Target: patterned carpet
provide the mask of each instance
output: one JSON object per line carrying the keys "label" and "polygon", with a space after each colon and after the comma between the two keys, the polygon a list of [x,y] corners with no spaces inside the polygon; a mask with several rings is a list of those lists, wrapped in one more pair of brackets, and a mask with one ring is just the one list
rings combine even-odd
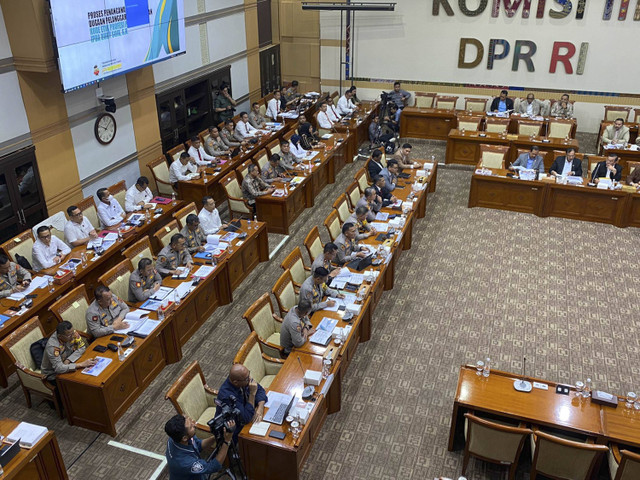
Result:
{"label": "patterned carpet", "polygon": [[[501,211],[467,208],[470,168],[440,168],[436,195],[430,198],[427,214],[414,228],[413,247],[398,263],[395,288],[384,294],[374,316],[372,340],[360,346],[343,383],[342,411],[328,418],[301,474],[304,480],[335,479],[428,479],[441,475],[457,478],[461,471],[462,454],[446,450],[453,398],[460,364],[491,356],[495,368],[520,371],[523,353],[527,356],[529,373],[554,381],[573,382],[591,375],[596,386],[617,393],[640,388],[640,319],[638,313],[640,293],[633,259],[640,235],[637,229],[619,229],[610,226]],[[3,415],[45,425],[55,430],[71,478],[148,479],[160,464],[159,460],[108,445],[111,440],[163,455],[166,438],[162,425],[175,412],[164,396],[169,386],[191,360],[199,359],[209,384],[216,389],[226,377],[231,361],[249,331],[241,315],[256,298],[270,288],[281,273],[280,263],[294,246],[300,245],[312,225],[320,225],[361,164],[347,165],[336,184],[323,189],[313,210],[306,210],[294,224],[291,237],[270,237],[270,250],[286,240],[271,261],[259,265],[234,293],[234,303],[219,309],[185,346],[182,362],[166,367],[117,424],[117,438],[70,426],[43,403],[27,409],[16,376],[12,376],[9,389],[0,390],[0,405]],[[471,480],[502,478],[504,470],[472,459],[467,477]],[[444,156],[443,142],[415,143],[416,157]],[[523,460],[517,479],[528,479],[529,462]],[[586,138],[585,146],[594,143],[592,138]]]}

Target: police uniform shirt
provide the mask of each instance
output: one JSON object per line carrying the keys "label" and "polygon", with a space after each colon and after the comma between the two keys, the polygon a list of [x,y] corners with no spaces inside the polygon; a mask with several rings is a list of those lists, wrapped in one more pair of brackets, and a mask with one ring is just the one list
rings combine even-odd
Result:
{"label": "police uniform shirt", "polygon": [[366,232],[371,231],[371,227],[366,220],[366,219],[362,222],[360,222],[355,214],[352,214],[346,221],[345,223],[351,223],[355,225],[357,229],[356,240],[361,240],[367,238]]}
{"label": "police uniform shirt", "polygon": [[160,251],[156,265],[156,269],[163,277],[166,276],[171,275],[171,271],[176,269],[181,266],[185,266],[193,260],[186,248],[179,252],[177,252],[171,248],[171,245],[168,245]]}
{"label": "police uniform shirt", "polygon": [[312,326],[307,316],[302,318],[297,315],[297,307],[292,307],[285,317],[281,326],[280,337],[280,344],[284,349],[285,353],[289,354],[294,347],[301,347],[305,342],[302,332],[304,326]]}
{"label": "police uniform shirt", "polygon": [[141,302],[146,300],[154,293],[152,289],[156,282],[161,284],[162,278],[155,268],[151,275],[144,277],[138,268],[131,273],[129,281],[128,297],[129,302]]}
{"label": "police uniform shirt", "polygon": [[212,156],[220,156],[227,154],[222,152],[228,152],[228,149],[224,142],[220,136],[214,139],[210,134],[208,138],[207,138],[205,146],[208,153]]}
{"label": "police uniform shirt", "polygon": [[4,274],[0,274],[0,298],[6,298],[12,294],[12,289],[25,280],[31,280],[31,274],[25,269],[19,265],[13,262],[9,262],[9,271]]}
{"label": "police uniform shirt", "polygon": [[230,132],[226,127],[219,131],[219,133],[220,137],[227,146],[228,147],[237,147],[241,145],[241,143],[235,136],[233,132]]}
{"label": "police uniform shirt", "polygon": [[77,223],[70,220],[65,223],[64,230],[64,234],[65,242],[71,246],[72,246],[72,243],[82,239],[88,238],[91,231],[95,230],[94,226],[89,221],[86,216],[83,216],[81,223]]}
{"label": "police uniform shirt", "polygon": [[379,203],[374,200],[372,203],[368,203],[365,197],[361,197],[356,204],[355,209],[357,209],[362,206],[369,208],[369,212],[367,214],[366,221],[371,222],[375,220],[375,214],[381,210],[382,206],[382,202]]}
{"label": "police uniform shirt", "polygon": [[268,163],[263,166],[262,171],[262,179],[267,183],[272,183],[278,179],[280,174],[284,172],[284,171],[280,166],[274,167],[269,163]]}
{"label": "police uniform shirt", "polygon": [[312,275],[318,267],[319,268],[322,267],[326,269],[331,273],[335,268],[336,267],[332,266],[330,261],[326,260],[323,253],[317,257],[316,258],[313,262],[311,268]]}
{"label": "police uniform shirt", "polygon": [[[41,371],[42,375],[48,380],[54,380],[56,375],[68,372],[72,372],[76,370],[76,365],[75,363],[86,350],[86,343],[76,331],[71,341],[63,344],[59,341],[57,332],[54,332],[49,339],[45,348],[45,353],[42,360]],[[68,364],[63,363],[67,360],[69,360]]]}
{"label": "police uniform shirt", "polygon": [[266,125],[266,120],[260,113],[256,113],[256,112],[252,110],[248,115],[249,121],[252,126],[257,129],[258,129],[262,128],[265,123]]}
{"label": "police uniform shirt", "polygon": [[88,308],[85,316],[89,334],[96,338],[115,333],[112,325],[115,319],[129,312],[129,308],[127,304],[120,299],[113,293],[110,304],[106,309],[101,307],[95,299]]}
{"label": "police uniform shirt", "polygon": [[169,472],[171,480],[205,480],[209,479],[210,474],[218,471],[223,468],[215,458],[208,462],[200,457],[202,449],[202,441],[195,436],[188,440],[188,446],[175,442],[172,438],[168,438],[167,444],[166,455]]}
{"label": "police uniform shirt", "polygon": [[355,259],[356,258],[356,254],[361,249],[356,240],[348,240],[345,235],[341,233],[334,242],[338,248],[336,259],[336,263],[342,265]]}
{"label": "police uniform shirt", "polygon": [[185,238],[186,242],[186,248],[191,255],[197,253],[199,247],[206,245],[207,242],[205,233],[201,226],[198,226],[195,231],[190,230],[186,224],[180,232]]}
{"label": "police uniform shirt", "polygon": [[280,164],[287,168],[288,169],[293,169],[297,163],[300,163],[301,159],[297,157],[290,151],[286,153],[282,152],[280,154],[281,159],[280,160]]}
{"label": "police uniform shirt", "polygon": [[327,307],[327,302],[322,300],[325,295],[335,297],[340,293],[338,291],[330,288],[324,283],[320,285],[315,284],[313,275],[305,280],[301,286],[300,291],[300,298],[308,300],[312,303],[312,312],[323,309]]}

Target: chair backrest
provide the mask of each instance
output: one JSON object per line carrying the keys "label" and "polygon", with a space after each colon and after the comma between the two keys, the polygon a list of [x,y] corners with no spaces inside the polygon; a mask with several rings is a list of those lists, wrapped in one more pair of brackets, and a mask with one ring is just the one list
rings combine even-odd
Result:
{"label": "chair backrest", "polygon": [[180,230],[177,221],[174,219],[154,233],[154,237],[158,240],[159,243],[163,248],[169,245],[172,236],[180,232]]}
{"label": "chair backrest", "polygon": [[503,425],[489,420],[477,417],[469,413],[464,414],[467,422],[465,450],[476,456],[493,461],[508,464],[512,464],[516,462],[520,455],[526,439],[533,433],[531,429]]}
{"label": "chair backrest", "polygon": [[301,285],[306,279],[308,275],[305,267],[300,248],[296,246],[284,260],[281,264],[281,268],[286,271],[288,269],[291,273],[294,284]]}
{"label": "chair backrest", "polygon": [[537,136],[541,135],[542,129],[544,125],[544,121],[530,121],[520,120],[517,122],[518,134],[521,135],[533,135]]}
{"label": "chair backrest", "polygon": [[341,231],[341,225],[339,216],[338,211],[334,209],[329,214],[324,221],[324,225],[329,233],[330,238],[332,242],[336,240],[336,238],[340,235]]}
{"label": "chair backrest", "polygon": [[353,211],[355,210],[357,202],[359,201],[362,195],[360,191],[358,183],[354,180],[347,188],[346,192],[346,196],[349,203],[350,210]]}
{"label": "chair backrest", "polygon": [[367,170],[364,168],[362,168],[355,173],[354,179],[357,181],[359,189],[362,195],[363,193],[364,195],[364,191],[369,185],[369,183],[367,177]]}
{"label": "chair backrest", "polygon": [[272,288],[272,292],[275,297],[282,317],[284,317],[289,310],[298,303],[298,296],[295,291],[292,276],[289,270],[285,270]]}
{"label": "chair backrest", "polygon": [[1,248],[4,252],[12,261],[16,262],[15,255],[16,253],[28,259],[29,263],[33,265],[32,256],[32,249],[34,242],[34,238],[31,229],[28,229],[2,244]]}
{"label": "chair backrest", "polygon": [[604,120],[608,122],[613,122],[618,118],[622,118],[626,122],[629,118],[631,110],[631,107],[622,106],[616,105],[605,105],[604,108],[605,109]]}
{"label": "chair backrest", "polygon": [[173,214],[174,219],[177,221],[180,229],[184,228],[186,224],[186,217],[190,214],[198,214],[197,208],[194,202],[193,202],[182,208]]}
{"label": "chair backrest", "polygon": [[334,91],[330,96],[330,97],[333,102],[334,106],[337,106],[338,98],[339,100],[339,95],[338,91]]}
{"label": "chair backrest", "polygon": [[487,117],[485,121],[485,132],[491,132],[498,133],[507,132],[510,121],[509,119],[496,118],[492,117]]}
{"label": "chair backrest", "polygon": [[386,153],[383,148],[379,149],[382,151],[382,155],[380,158],[380,162],[379,162],[385,169],[387,166],[387,160]]}
{"label": "chair backrest", "polygon": [[31,344],[45,337],[44,331],[37,316],[30,319],[21,326],[6,337],[0,343],[0,348],[4,351],[6,356],[16,365],[20,365],[34,372],[39,372],[39,367],[36,366],[31,354],[30,349]]}
{"label": "chair backrest", "polygon": [[159,195],[171,196],[174,191],[169,181],[169,167],[165,156],[160,156],[147,164],[147,166],[151,172],[155,180]]}
{"label": "chair backrest", "polygon": [[99,283],[107,287],[117,296],[124,301],[128,301],[129,293],[129,281],[133,268],[131,261],[126,259],[110,269],[98,278]]}
{"label": "chair backrest", "polygon": [[478,112],[482,113],[486,112],[488,99],[484,98],[477,98],[465,97],[465,111]]}
{"label": "chair backrest", "polygon": [[572,441],[561,438],[539,431],[535,431],[535,452],[532,464],[532,475],[539,473],[557,478],[569,478],[577,480],[592,478],[595,466],[603,454],[609,450],[605,445],[597,445]]}
{"label": "chair backrest", "polygon": [[307,235],[304,241],[305,247],[312,262],[319,256],[323,254],[323,246],[320,237],[318,227],[314,226]]}
{"label": "chair backrest", "polygon": [[177,413],[191,418],[197,420],[209,406],[205,393],[205,388],[206,382],[201,368],[197,360],[194,360],[172,385],[166,395],[175,408]]}
{"label": "chair backrest", "polygon": [[458,129],[460,130],[463,128],[468,131],[478,131],[480,127],[480,124],[482,120],[482,117],[466,116],[458,116]]}
{"label": "chair backrest", "polygon": [[125,181],[121,180],[115,184],[108,187],[109,192],[113,195],[120,205],[124,208],[125,202],[125,198],[127,189]]}
{"label": "chair backrest", "polygon": [[198,136],[200,140],[202,145],[206,145],[206,143],[210,136],[208,129],[206,129],[198,133]]}
{"label": "chair backrest", "polygon": [[243,199],[242,191],[235,171],[234,170],[221,179],[221,183],[226,193],[231,217],[233,217],[234,212],[238,212],[240,214],[245,214],[252,215],[253,213],[246,205]]}
{"label": "chair backrest", "polygon": [[504,169],[506,156],[509,150],[509,146],[501,146],[482,144],[480,146],[481,157],[480,160],[480,166],[488,168],[500,169]]}
{"label": "chair backrest", "polygon": [[90,304],[89,298],[83,283],[72,290],[52,304],[49,309],[58,320],[60,322],[65,321],[69,321],[77,331],[87,333],[87,327],[85,314]]}
{"label": "chair backrest", "polygon": [[93,195],[85,198],[76,205],[81,210],[83,214],[90,222],[96,230],[100,231],[100,222],[97,213],[97,209]]}
{"label": "chair backrest", "polygon": [[640,162],[638,161],[627,161],[626,163],[629,171],[629,175],[631,175],[636,168],[640,168]]}
{"label": "chair backrest", "polygon": [[281,154],[280,139],[275,139],[275,140],[266,145],[266,148],[269,152],[271,157],[275,154]]}
{"label": "chair backrest", "polygon": [[167,151],[167,155],[169,156],[170,163],[180,158],[180,156],[182,152],[186,151],[185,146],[181,144]]}
{"label": "chair backrest", "polygon": [[129,259],[133,267],[134,268],[138,268],[138,263],[142,258],[146,258],[153,259],[153,252],[150,240],[148,236],[144,236],[139,240],[129,247],[123,251],[123,255],[128,259]]}
{"label": "chair backrest", "polygon": [[433,108],[434,100],[436,96],[436,93],[418,92],[417,90],[414,94],[415,102],[414,106],[420,108]]}
{"label": "chair backrest", "polygon": [[258,334],[255,332],[251,332],[240,348],[234,359],[234,364],[238,363],[244,365],[250,372],[253,379],[259,384],[266,374],[266,370],[262,356],[261,344],[258,340]]}
{"label": "chair backrest", "polygon": [[260,170],[261,172],[263,168],[268,162],[269,157],[266,149],[261,149],[255,154],[254,155],[253,159],[256,164]]}
{"label": "chair backrest", "polygon": [[614,480],[636,480],[640,478],[640,454],[627,450],[620,450],[621,460]]}
{"label": "chair backrest", "polygon": [[267,108],[265,103],[263,102],[261,102],[259,107],[259,111],[262,116],[266,116],[266,110]]}
{"label": "chair backrest", "polygon": [[573,121],[569,120],[557,119],[550,119],[549,122],[547,137],[560,138],[565,138],[571,135],[571,131],[573,127]]}
{"label": "chair backrest", "polygon": [[240,182],[242,182],[244,179],[248,174],[248,170],[249,166],[253,164],[252,160],[248,159],[240,165],[238,167],[236,170],[237,175]]}
{"label": "chair backrest", "polygon": [[342,193],[334,203],[333,207],[338,213],[339,218],[341,223],[345,223],[351,214],[350,209],[349,211],[349,206],[346,195]]}
{"label": "chair backrest", "polygon": [[459,97],[457,96],[445,96],[437,95],[435,99],[435,108],[442,109],[446,109],[453,110],[456,108],[456,104]]}
{"label": "chair backrest", "polygon": [[594,168],[599,162],[606,161],[607,156],[599,156],[591,155],[589,156],[588,157],[588,178],[590,179]]}
{"label": "chair backrest", "polygon": [[[565,156],[566,155],[566,151],[558,150],[554,150],[553,153],[553,160],[554,160],[561,156]],[[575,157],[581,162],[582,162],[584,158],[584,154],[582,153],[575,153]]]}
{"label": "chair backrest", "polygon": [[59,230],[54,226],[60,223],[61,220],[63,224],[68,220],[66,214],[60,211],[35,225],[32,229],[32,236],[35,238],[37,235],[37,231],[40,226],[46,226],[50,228],[50,233],[65,242],[64,234],[64,230]]}

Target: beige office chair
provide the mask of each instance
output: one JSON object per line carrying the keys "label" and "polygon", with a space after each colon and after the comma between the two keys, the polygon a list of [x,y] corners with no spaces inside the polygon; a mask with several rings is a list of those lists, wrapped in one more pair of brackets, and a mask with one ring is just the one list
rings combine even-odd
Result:
{"label": "beige office chair", "polygon": [[531,135],[540,136],[544,125],[544,121],[530,121],[520,120],[517,122],[518,132],[519,135]]}
{"label": "beige office chair", "polygon": [[341,233],[341,225],[339,216],[337,210],[333,209],[329,214],[324,221],[324,225],[328,232],[331,240],[333,243]]}
{"label": "beige office chair", "polygon": [[235,171],[231,171],[226,176],[222,178],[220,182],[226,192],[230,217],[230,218],[234,218],[236,215],[240,217],[249,218],[253,218],[253,210],[252,208],[243,197],[241,188]]}
{"label": "beige office chair", "polygon": [[455,110],[457,101],[459,97],[457,96],[445,96],[437,95],[435,99],[435,108],[440,109]]}
{"label": "beige office chair", "polygon": [[60,211],[35,225],[32,229],[32,234],[34,238],[37,237],[37,231],[41,226],[45,226],[49,228],[52,235],[56,237],[66,243],[64,236],[64,230],[58,230],[54,225],[59,224],[61,220],[64,225],[67,220],[67,216],[61,211]]}
{"label": "beige office chair", "polygon": [[368,173],[366,168],[361,168],[354,176],[355,181],[358,183],[358,186],[361,194],[364,194],[365,189],[370,186],[367,176]]}
{"label": "beige office chair", "polygon": [[261,103],[260,104],[259,109],[260,115],[261,115],[266,118],[266,112],[267,108],[265,103],[263,102]]}
{"label": "beige office chair", "polygon": [[514,480],[519,457],[527,437],[533,433],[530,429],[526,428],[522,425],[518,427],[506,425],[478,417],[470,413],[465,413],[465,433],[466,441],[463,462],[462,475],[466,474],[468,463],[471,456],[493,463],[509,466],[509,480]]}
{"label": "beige office chair", "polygon": [[28,229],[2,244],[1,247],[2,251],[9,257],[11,261],[16,262],[16,258],[15,255],[18,254],[26,258],[33,267],[32,254],[32,249],[34,242],[34,238],[31,229]]}
{"label": "beige office chair", "polygon": [[549,122],[547,137],[558,138],[562,138],[571,137],[572,128],[574,124],[572,120],[555,119],[551,119]]}
{"label": "beige office chair", "polygon": [[351,212],[355,211],[356,206],[362,195],[360,191],[358,183],[354,180],[347,188],[345,194],[346,192],[346,197],[349,205],[349,209]]}
{"label": "beige office chair", "polygon": [[251,331],[257,333],[263,351],[268,355],[275,358],[282,358],[284,355],[284,350],[280,344],[280,336],[281,322],[274,317],[274,313],[271,301],[268,293],[264,293],[261,297],[252,304],[245,312],[243,317],[247,322]]}
{"label": "beige office chair", "polygon": [[118,202],[123,209],[125,208],[125,198],[127,189],[125,181],[121,180],[115,184],[108,187],[109,191]]}
{"label": "beige office chair", "polygon": [[305,246],[312,263],[318,256],[323,254],[323,245],[320,238],[318,227],[315,225],[307,235],[304,241]]}
{"label": "beige office chair", "polygon": [[126,259],[110,269],[98,278],[98,282],[110,289],[112,293],[122,300],[127,302],[129,297],[129,282],[131,274],[134,269],[129,259]]}
{"label": "beige office chair", "polygon": [[59,323],[63,321],[69,321],[77,332],[86,338],[90,339],[91,335],[87,332],[88,328],[86,320],[86,312],[91,302],[89,300],[85,285],[81,284],[50,305],[49,310],[56,318]]}
{"label": "beige office chair", "polygon": [[593,171],[597,164],[603,161],[606,161],[607,156],[600,156],[590,155],[588,158],[588,177],[587,177],[590,181]]}
{"label": "beige office chair", "polygon": [[88,219],[96,231],[100,231],[101,227],[97,212],[97,209],[94,198],[91,196],[85,198],[76,205],[81,211],[84,216]]}
{"label": "beige office chair", "polygon": [[286,270],[275,283],[272,289],[272,293],[276,299],[280,313],[280,316],[284,318],[291,308],[298,304],[299,296],[296,291],[290,271]]}
{"label": "beige office chair", "polygon": [[167,224],[163,227],[154,233],[154,237],[157,241],[159,245],[163,248],[170,244],[171,238],[174,235],[179,233],[180,231],[177,221],[174,219]]}
{"label": "beige office chair", "polygon": [[280,143],[280,139],[276,139],[268,144],[267,145],[266,147],[270,154],[271,157],[275,154],[276,154],[280,155],[281,151]]}
{"label": "beige office chair", "polygon": [[182,144],[179,145],[167,151],[167,154],[169,158],[170,162],[172,162],[179,159],[180,155],[184,152],[186,151],[185,146]]}
{"label": "beige office chair", "polygon": [[189,214],[193,214],[198,215],[197,207],[193,201],[186,206],[182,208],[173,214],[173,217],[177,222],[180,229],[184,228],[186,225],[186,218]]}
{"label": "beige office chair", "polygon": [[258,340],[258,333],[252,332],[247,338],[241,347],[234,359],[234,364],[241,364],[249,369],[252,378],[264,388],[267,390],[284,364],[284,359],[270,357],[261,351],[261,344]]}
{"label": "beige office chair", "polygon": [[458,116],[458,130],[465,129],[465,131],[477,131],[480,129],[480,125],[483,117],[463,116]]}
{"label": "beige office chair", "polygon": [[268,162],[268,157],[269,159],[268,153],[265,149],[261,149],[258,153],[254,154],[254,155],[253,159],[255,164],[257,165],[261,172],[264,167]]}
{"label": "beige office chair", "polygon": [[498,169],[505,169],[505,164],[506,156],[509,150],[509,146],[501,146],[482,144],[481,143],[480,148],[481,155],[478,167]]}
{"label": "beige office chair", "polygon": [[485,121],[485,131],[493,133],[500,133],[507,132],[510,121],[509,119],[505,119],[492,117],[487,117]]}
{"label": "beige office chair", "polygon": [[469,112],[470,111],[474,113],[480,113],[482,114],[486,112],[488,99],[484,98],[479,98],[465,97],[465,111]]}
{"label": "beige office chair", "polygon": [[196,434],[198,438],[205,439],[213,436],[207,422],[215,417],[216,406],[215,402],[218,392],[207,385],[201,368],[198,361],[193,361],[172,385],[164,398],[170,400],[178,414],[191,418],[196,422]]}
{"label": "beige office chair", "polygon": [[299,289],[310,273],[310,267],[305,266],[300,248],[296,246],[287,257],[283,261],[280,267],[284,270],[290,270],[294,286]]}
{"label": "beige office chair", "polygon": [[143,258],[148,258],[152,260],[154,259],[150,240],[148,236],[145,236],[139,240],[129,247],[123,251],[123,256],[129,259],[134,269],[138,268],[139,261]]}
{"label": "beige office chair", "polygon": [[165,156],[163,155],[148,163],[147,166],[151,172],[157,187],[158,195],[166,197],[170,197],[175,191],[169,180],[169,167]]}
{"label": "beige office chair", "polygon": [[635,480],[640,479],[640,453],[637,448],[634,448],[635,451],[631,451],[631,447],[626,447],[622,450],[620,450],[621,445],[611,444],[608,453],[608,462],[611,480]]}
{"label": "beige office chair", "polygon": [[630,107],[615,105],[607,105],[603,107],[605,110],[604,121],[609,122],[614,122],[616,119],[621,118],[626,122],[628,121],[630,114],[632,108]]}
{"label": "beige office chair", "polygon": [[554,478],[580,480],[587,480],[592,478],[602,457],[608,450],[607,446],[568,440],[543,432],[534,427],[531,437],[531,447],[533,456],[530,479],[536,480],[540,474]]}
{"label": "beige office chair", "polygon": [[248,174],[248,172],[249,166],[253,164],[253,161],[250,159],[248,159],[236,168],[236,173],[240,182],[241,182],[245,179]]}
{"label": "beige office chair", "polygon": [[349,206],[346,194],[341,194],[333,204],[333,208],[338,212],[338,216],[341,223],[344,223],[350,216],[352,212],[349,207]]}
{"label": "beige office chair", "polygon": [[26,399],[27,407],[31,409],[31,394],[35,393],[43,396],[49,400],[52,401],[60,417],[63,418],[62,409],[58,401],[54,386],[45,379],[41,372],[41,367],[36,365],[30,352],[30,348],[33,343],[45,337],[44,332],[38,317],[33,317],[6,337],[0,343],[0,347],[4,352],[5,356],[16,366],[18,377]]}
{"label": "beige office chair", "polygon": [[433,108],[434,102],[437,93],[417,92],[417,90],[414,94],[415,101],[414,106],[420,108]]}

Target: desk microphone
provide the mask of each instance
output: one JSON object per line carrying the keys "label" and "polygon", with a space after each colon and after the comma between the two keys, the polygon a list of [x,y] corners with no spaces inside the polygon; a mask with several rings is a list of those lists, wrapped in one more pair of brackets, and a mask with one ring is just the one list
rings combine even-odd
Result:
{"label": "desk microphone", "polygon": [[598,170],[599,170],[599,165],[603,162],[598,162],[594,168],[592,173],[591,182],[591,183],[595,183],[595,176]]}
{"label": "desk microphone", "polygon": [[531,392],[532,388],[531,382],[525,380],[526,364],[526,357],[523,357],[523,364],[522,379],[514,381],[514,388],[518,391],[528,393],[526,392]]}

